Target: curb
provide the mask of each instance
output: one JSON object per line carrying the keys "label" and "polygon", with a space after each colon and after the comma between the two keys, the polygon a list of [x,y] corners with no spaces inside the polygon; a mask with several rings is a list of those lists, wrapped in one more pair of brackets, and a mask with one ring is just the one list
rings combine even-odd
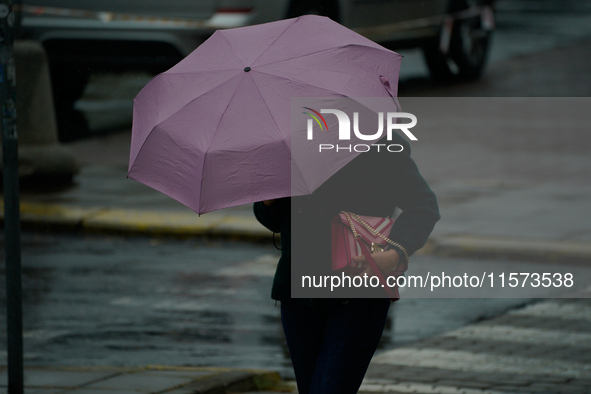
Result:
{"label": "curb", "polygon": [[[251,241],[270,240],[273,234],[253,218],[235,216],[217,213],[200,216],[180,212],[135,210],[129,209],[116,209],[96,207],[85,208],[51,204],[42,204],[22,202],[20,206],[21,226],[28,229],[47,231],[62,231],[121,234],[184,237],[210,237],[240,239]],[[4,220],[3,202],[0,202],[0,222]]]}
{"label": "curb", "polygon": [[[252,241],[269,241],[272,237],[272,233],[261,225],[254,217],[246,217],[223,214],[214,212],[201,216],[174,211],[137,210],[94,207],[85,208],[51,204],[44,204],[21,202],[21,226],[28,229],[47,231],[63,231],[136,235],[167,236],[183,238],[196,237],[219,238]],[[557,262],[567,259],[569,263],[589,263],[591,259],[591,243],[544,239],[511,238],[471,235],[455,235],[432,238],[417,254],[425,255],[429,254],[458,257],[504,258],[534,260],[538,262]],[[4,220],[3,203],[0,202],[0,222]]]}
{"label": "curb", "polygon": [[443,256],[482,257],[534,260],[538,262],[560,262],[567,259],[569,264],[576,263],[584,263],[588,264],[591,260],[591,243],[544,239],[510,238],[489,236],[467,235],[452,236],[440,237],[432,241],[432,245],[429,246],[431,253]]}

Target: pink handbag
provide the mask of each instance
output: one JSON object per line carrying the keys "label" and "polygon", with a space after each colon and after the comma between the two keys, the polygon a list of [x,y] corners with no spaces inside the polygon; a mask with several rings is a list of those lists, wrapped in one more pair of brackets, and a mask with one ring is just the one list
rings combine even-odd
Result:
{"label": "pink handbag", "polygon": [[[408,257],[405,248],[389,239],[391,229],[395,219],[380,217],[361,216],[353,213],[341,211],[332,221],[332,243],[331,247],[332,255],[331,263],[333,271],[342,271],[351,275],[359,274],[370,265],[374,273],[379,279],[382,286],[390,298],[394,301],[400,299],[397,287],[389,287],[383,275],[375,263],[370,254],[382,252],[390,245],[395,246],[403,251],[407,257],[405,262],[399,263],[395,270],[391,271],[388,276],[398,276],[403,274],[408,266]],[[364,255],[368,263],[357,263],[352,261],[353,256]]]}

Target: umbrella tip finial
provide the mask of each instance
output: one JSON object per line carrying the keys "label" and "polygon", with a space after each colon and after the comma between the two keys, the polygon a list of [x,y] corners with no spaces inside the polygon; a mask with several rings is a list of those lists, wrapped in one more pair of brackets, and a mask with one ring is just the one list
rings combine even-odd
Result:
{"label": "umbrella tip finial", "polygon": [[246,67],[245,66],[244,71],[247,72],[251,71],[251,67]]}

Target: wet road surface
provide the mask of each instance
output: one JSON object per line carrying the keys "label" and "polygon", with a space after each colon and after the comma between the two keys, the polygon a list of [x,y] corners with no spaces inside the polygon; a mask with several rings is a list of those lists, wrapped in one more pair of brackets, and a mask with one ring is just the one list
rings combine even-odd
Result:
{"label": "wet road surface", "polygon": [[[271,284],[278,253],[272,245],[250,244],[241,242],[110,237],[57,234],[23,233],[23,300],[25,361],[27,365],[54,365],[77,366],[104,365],[131,366],[151,364],[264,368],[278,370],[287,377],[292,376],[291,368],[281,329],[279,308],[270,297]],[[392,307],[380,351],[463,326],[481,319],[497,315],[508,308],[529,302],[521,299],[406,299]],[[3,329],[0,344],[5,364],[5,314],[1,314],[0,323]],[[437,264],[436,257],[418,256],[413,259],[416,264]],[[0,287],[4,287],[5,278],[1,278]],[[3,309],[5,293],[1,290]]]}

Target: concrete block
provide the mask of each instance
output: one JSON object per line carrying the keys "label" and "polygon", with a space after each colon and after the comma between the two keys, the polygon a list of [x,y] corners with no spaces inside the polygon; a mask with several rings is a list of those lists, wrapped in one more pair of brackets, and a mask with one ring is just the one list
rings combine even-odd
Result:
{"label": "concrete block", "polygon": [[23,177],[50,178],[64,180],[71,179],[72,175],[78,172],[79,166],[72,153],[59,144],[47,58],[41,44],[36,41],[24,40],[16,40],[14,46],[14,55],[16,70],[17,129],[19,146],[19,176]]}

